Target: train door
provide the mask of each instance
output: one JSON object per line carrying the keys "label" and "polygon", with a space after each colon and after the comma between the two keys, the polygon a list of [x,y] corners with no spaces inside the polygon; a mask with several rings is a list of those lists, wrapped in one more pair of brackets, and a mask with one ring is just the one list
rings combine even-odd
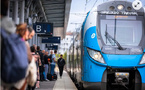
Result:
{"label": "train door", "polygon": [[81,32],[81,74],[82,78],[81,76],[83,82],[87,77],[88,79],[87,72],[87,67],[86,69],[87,63],[85,59],[86,57],[85,52],[85,48],[83,44],[84,44],[83,31],[82,29]]}

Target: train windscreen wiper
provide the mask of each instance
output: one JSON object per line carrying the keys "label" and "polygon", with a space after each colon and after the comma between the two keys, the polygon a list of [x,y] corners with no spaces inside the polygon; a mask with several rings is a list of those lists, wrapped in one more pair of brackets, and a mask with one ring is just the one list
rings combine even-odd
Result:
{"label": "train windscreen wiper", "polygon": [[109,34],[107,31],[107,24],[106,27],[105,35],[109,42],[112,44],[111,40],[109,39],[111,39],[115,42],[118,47],[119,50],[123,50],[126,49],[122,47],[117,40],[116,40],[110,35]]}

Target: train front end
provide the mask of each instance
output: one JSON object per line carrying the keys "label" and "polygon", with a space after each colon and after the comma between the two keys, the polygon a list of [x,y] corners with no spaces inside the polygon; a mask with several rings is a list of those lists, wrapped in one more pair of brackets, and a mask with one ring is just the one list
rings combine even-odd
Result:
{"label": "train front end", "polygon": [[[123,1],[110,1],[97,6],[97,11],[91,16],[96,16],[96,21],[90,17],[88,13],[88,17],[86,20],[86,24],[84,25],[90,25],[91,27],[86,30],[84,29],[83,33],[84,38],[83,49],[84,53],[83,60],[83,71],[82,75],[83,75],[82,79],[84,82],[84,86],[90,86],[94,88],[95,87],[102,90],[117,90],[115,89],[124,90],[145,90],[145,36],[145,13],[143,8],[136,10],[132,7],[132,3],[131,2]],[[92,20],[92,24],[93,23],[97,24],[94,26],[90,24],[88,19]],[[84,26],[85,29],[88,26]],[[90,14],[91,15],[91,11]]]}

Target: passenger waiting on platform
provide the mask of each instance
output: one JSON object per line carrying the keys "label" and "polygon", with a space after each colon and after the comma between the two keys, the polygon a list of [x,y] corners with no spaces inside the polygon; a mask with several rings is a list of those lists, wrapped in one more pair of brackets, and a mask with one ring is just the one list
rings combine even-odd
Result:
{"label": "passenger waiting on platform", "polygon": [[35,48],[35,54],[39,54],[37,52],[37,47],[34,43],[33,45]]}
{"label": "passenger waiting on platform", "polygon": [[29,38],[28,39],[29,33],[29,29],[28,31],[27,25],[28,24],[25,23],[17,25],[16,33],[20,35],[25,42],[27,48],[27,52],[29,63],[30,63],[32,59],[31,50],[30,52],[30,47],[27,41]]}
{"label": "passenger waiting on platform", "polygon": [[36,51],[34,46],[29,47],[31,48],[31,53],[35,58],[37,69],[37,81],[35,86],[33,87],[28,86],[30,87],[28,87],[29,89],[29,90],[33,89],[32,90],[36,89],[35,88],[36,85],[36,88],[40,88],[39,82],[40,78],[39,71],[39,64],[41,64],[40,56],[37,54],[35,54]]}
{"label": "passenger waiting on platform", "polygon": [[[7,18],[8,4],[8,0],[1,0],[1,7],[0,20],[1,24],[0,22],[0,28],[4,30],[9,35],[10,34],[14,34],[16,30],[16,28],[14,22],[10,19],[9,18],[8,16]],[[0,81],[2,84],[1,88],[2,90],[5,85],[5,88],[3,89],[8,90],[13,87],[13,89],[18,90],[25,90],[26,86],[26,78],[21,79],[23,80],[18,81],[15,83],[9,84],[11,83],[7,84],[9,83],[4,83],[3,84],[2,79],[0,76]],[[0,35],[0,42],[2,45],[3,38],[1,38],[1,33]],[[2,67],[1,65],[0,70],[2,70],[2,68],[3,66]],[[3,65],[3,64],[4,63],[0,61],[2,65]],[[12,64],[11,62],[10,64]]]}
{"label": "passenger waiting on platform", "polygon": [[[35,84],[37,80],[36,80],[37,79],[37,67],[36,67],[36,60],[34,56],[32,57],[32,60],[31,63],[29,65],[28,71],[29,73],[28,72],[27,83],[28,83],[28,88],[26,89],[31,90],[31,89],[34,90],[35,89]],[[32,27],[28,27],[28,31],[29,31],[28,40],[32,39],[35,34],[35,32],[34,29]],[[30,47],[28,41],[26,42],[29,47],[30,50]],[[32,55],[32,53],[31,54]],[[33,61],[34,60],[34,61]],[[34,88],[34,89],[33,88]]]}
{"label": "passenger waiting on platform", "polygon": [[48,65],[49,64],[48,61],[48,54],[50,53],[46,52],[45,51],[44,59],[44,63],[45,71],[45,75],[46,79],[44,80],[48,81],[47,77],[48,69],[49,68]]}
{"label": "passenger waiting on platform", "polygon": [[60,78],[62,78],[64,66],[65,64],[65,60],[63,59],[63,55],[60,55],[60,57],[57,61],[57,62],[59,69]]}
{"label": "passenger waiting on platform", "polygon": [[55,67],[56,61],[56,56],[55,56],[57,52],[55,49],[54,53],[54,55],[52,50],[51,52],[52,57],[51,68],[51,74],[53,77]]}
{"label": "passenger waiting on platform", "polygon": [[28,39],[32,39],[35,34],[35,32],[33,28],[29,26],[28,28],[29,32]]}
{"label": "passenger waiting on platform", "polygon": [[[25,43],[27,48],[28,59],[30,64],[29,63],[28,72],[29,72],[28,75],[27,79],[28,85],[28,87],[34,86],[34,84],[36,81],[36,77],[35,73],[38,71],[40,70],[38,69],[36,67],[35,61],[37,64],[37,62],[36,58],[34,63],[32,62],[33,58],[32,57],[32,53],[31,53],[29,44],[27,40],[31,39],[33,36],[32,34],[30,38],[29,35],[33,33],[29,30],[30,28],[28,30],[27,25],[26,23],[22,24],[21,24],[17,25],[16,33],[20,35],[23,39],[24,41],[25,39]],[[35,70],[37,69],[37,71]],[[33,56],[34,58],[34,55]],[[38,78],[38,75],[37,76]]]}
{"label": "passenger waiting on platform", "polygon": [[39,64],[40,77],[40,81],[43,81],[43,73],[44,69],[43,66],[44,68],[43,64],[44,66],[43,61],[44,60],[43,53],[41,51],[39,46],[37,46],[37,51],[40,56],[41,64]]}
{"label": "passenger waiting on platform", "polygon": [[46,80],[45,71],[44,62],[45,64],[44,58],[45,54],[45,50],[42,50],[42,58],[41,62],[42,60],[43,71],[43,75],[42,79],[45,80]]}
{"label": "passenger waiting on platform", "polygon": [[28,41],[29,31],[27,27],[27,24],[25,23],[21,23],[23,24],[18,24],[16,29],[16,33],[20,35],[22,38],[22,39],[26,41],[27,39]]}

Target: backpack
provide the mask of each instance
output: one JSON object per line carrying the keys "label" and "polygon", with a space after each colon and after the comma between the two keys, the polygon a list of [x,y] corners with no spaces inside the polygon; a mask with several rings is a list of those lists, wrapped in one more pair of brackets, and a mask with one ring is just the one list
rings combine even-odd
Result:
{"label": "backpack", "polygon": [[52,54],[51,56],[50,54],[48,58],[50,59],[50,63],[52,63]]}
{"label": "backpack", "polygon": [[0,32],[2,36],[2,48],[1,53],[2,51],[1,56],[2,56],[1,59],[1,78],[4,83],[10,83],[8,84],[14,83],[22,79],[26,76],[26,73],[28,65],[28,60],[27,51],[25,43],[20,36],[14,33],[15,34],[12,34],[8,35],[8,34],[5,30],[1,28]]}

